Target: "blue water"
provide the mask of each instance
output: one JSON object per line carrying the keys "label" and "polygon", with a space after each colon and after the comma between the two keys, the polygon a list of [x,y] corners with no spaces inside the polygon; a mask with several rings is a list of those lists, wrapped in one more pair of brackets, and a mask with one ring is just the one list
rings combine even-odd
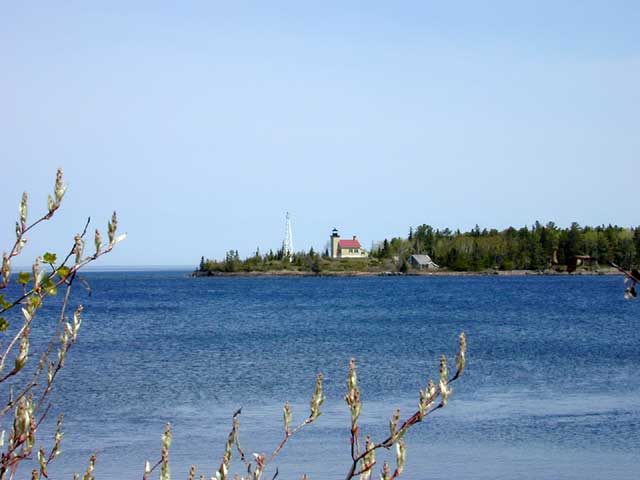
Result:
{"label": "blue water", "polygon": [[389,416],[397,406],[407,416],[416,410],[419,388],[436,375],[439,354],[456,355],[458,332],[467,332],[469,367],[454,389],[450,404],[408,433],[406,479],[638,479],[640,470],[640,302],[624,300],[621,277],[447,277],[297,278],[187,278],[184,273],[110,273],[86,273],[93,295],[77,288],[73,300],[85,304],[84,325],[55,391],[53,413],[66,412],[63,454],[51,467],[52,478],[70,478],[73,471],[83,471],[90,453],[97,452],[96,476],[101,480],[141,478],[145,460],[157,460],[164,423],[170,420],[175,435],[170,456],[174,478],[185,478],[191,462],[209,478],[218,466],[234,410],[242,406],[241,441],[247,452],[270,452],[281,439],[282,403],[292,402],[295,421],[305,418],[316,372],[324,372],[326,397],[323,416],[293,439],[272,467],[278,466],[281,479],[299,479],[305,471],[314,480],[343,478],[349,466],[348,437],[349,416],[343,399],[348,359],[356,356],[363,399],[362,430],[378,439],[387,433]]}

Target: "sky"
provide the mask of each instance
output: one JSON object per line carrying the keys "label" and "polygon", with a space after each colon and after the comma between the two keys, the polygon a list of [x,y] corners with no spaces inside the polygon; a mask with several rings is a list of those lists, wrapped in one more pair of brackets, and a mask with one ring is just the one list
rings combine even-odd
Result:
{"label": "sky", "polygon": [[21,193],[29,192],[31,219],[44,212],[57,167],[63,167],[68,188],[61,210],[30,237],[22,258],[13,264],[29,265],[34,257],[47,251],[66,252],[88,217],[104,232],[112,211],[117,210],[126,240],[101,263],[105,265],[197,265],[201,257],[222,258],[227,250],[238,249],[241,256],[281,247],[287,211],[291,212],[294,250],[323,249],[334,226],[347,238],[356,234],[366,248],[380,239],[407,235],[409,227],[427,223],[439,228],[518,227],[536,222],[638,225],[637,200],[640,142],[640,1],[479,1],[327,2],[4,2],[0,8],[0,156],[2,176],[0,212],[0,249],[12,246]]}

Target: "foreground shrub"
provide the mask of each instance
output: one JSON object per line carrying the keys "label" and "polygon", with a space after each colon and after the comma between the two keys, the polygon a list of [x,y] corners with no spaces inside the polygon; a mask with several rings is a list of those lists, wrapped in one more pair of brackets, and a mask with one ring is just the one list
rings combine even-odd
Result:
{"label": "foreground shrub", "polygon": [[[440,361],[439,378],[436,384],[431,379],[424,390],[419,390],[417,411],[402,421],[399,409],[395,410],[389,422],[389,435],[376,443],[367,435],[363,443],[359,423],[362,406],[358,381],[355,358],[350,361],[347,382],[347,393],[344,398],[351,413],[350,438],[350,454],[352,463],[348,466],[345,479],[349,480],[359,476],[361,480],[370,480],[377,462],[376,452],[381,449],[388,450],[395,446],[395,465],[393,469],[386,461],[382,464],[380,480],[396,479],[402,474],[406,462],[405,433],[412,427],[423,421],[429,415],[446,406],[452,391],[450,384],[458,379],[463,372],[466,364],[466,336],[462,332],[459,337],[459,348],[455,361],[455,374],[450,378],[446,356],[442,355]],[[297,427],[292,427],[293,412],[288,402],[283,406],[283,439],[268,456],[266,453],[254,453],[252,457],[248,457],[241,446],[239,433],[241,409],[232,416],[232,427],[227,439],[219,467],[211,480],[261,480],[267,468],[274,460],[293,436],[306,426],[316,421],[321,414],[321,407],[325,399],[323,392],[323,375],[318,373],[314,392],[311,397],[309,415]],[[169,451],[172,436],[171,427],[167,424],[162,439],[161,456],[153,466],[148,461],[145,465],[143,480],[149,480],[153,472],[159,469],[159,480],[170,480]],[[244,466],[245,473],[241,475],[237,473],[230,477],[231,462],[234,450]],[[197,471],[196,465],[191,465],[188,480],[195,480]],[[277,468],[271,478],[275,479],[278,475]],[[200,474],[199,479],[204,480],[206,475]],[[309,478],[304,474],[303,479]]]}
{"label": "foreground shrub", "polygon": [[[39,466],[31,472],[32,480],[48,477],[47,468],[61,452],[62,430],[62,414],[58,417],[55,433],[48,447],[41,446],[36,449],[39,428],[48,416],[52,407],[48,399],[59,373],[64,366],[69,351],[76,341],[81,324],[82,305],[78,305],[71,315],[67,312],[72,287],[79,271],[85,266],[111,251],[124,235],[116,236],[117,220],[115,211],[108,225],[108,242],[104,245],[100,232],[95,229],[93,254],[85,255],[85,238],[89,224],[87,219],[83,232],[75,235],[68,253],[59,262],[57,254],[47,252],[35,259],[31,271],[12,274],[11,262],[21,254],[27,240],[27,234],[51,218],[60,207],[66,190],[62,177],[62,171],[58,169],[53,194],[49,196],[46,212],[32,223],[28,224],[28,195],[24,192],[19,207],[19,217],[15,227],[16,241],[11,249],[3,254],[1,272],[0,291],[5,291],[12,281],[20,285],[20,291],[15,298],[7,298],[0,293],[0,329],[3,333],[0,354],[0,423],[3,427],[13,419],[8,434],[4,429],[0,434],[0,480],[15,478],[23,461],[36,458]],[[30,358],[31,331],[38,321],[37,314],[49,297],[57,295],[60,289],[63,297],[54,332],[42,352],[37,353],[35,363]],[[95,455],[90,460],[83,479],[92,480]]]}

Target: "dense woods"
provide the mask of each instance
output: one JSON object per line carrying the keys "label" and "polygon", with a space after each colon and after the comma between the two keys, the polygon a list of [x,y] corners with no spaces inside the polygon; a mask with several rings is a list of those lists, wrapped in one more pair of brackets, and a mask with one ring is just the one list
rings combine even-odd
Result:
{"label": "dense woods", "polygon": [[231,272],[285,270],[312,271],[344,271],[348,270],[369,271],[407,270],[406,260],[413,254],[428,254],[441,268],[458,271],[511,270],[545,271],[550,269],[563,270],[568,260],[577,255],[587,255],[593,257],[593,261],[585,264],[587,268],[606,266],[613,262],[627,269],[640,264],[640,227],[628,228],[612,225],[590,227],[572,223],[568,228],[561,228],[550,222],[545,225],[538,223],[517,229],[513,227],[501,230],[476,227],[466,232],[438,229],[426,224],[410,228],[407,237],[395,237],[374,243],[368,259],[349,259],[333,260],[329,258],[327,249],[319,255],[312,247],[308,252],[295,253],[291,260],[283,258],[282,251],[271,251],[262,255],[258,249],[254,255],[242,260],[236,250],[230,250],[223,261],[207,260],[202,256],[198,270],[205,272]]}
{"label": "dense woods", "polygon": [[627,268],[640,262],[640,227],[626,228],[611,225],[591,227],[572,223],[570,227],[562,229],[550,222],[545,225],[537,222],[530,227],[526,226],[518,229],[511,227],[501,231],[482,229],[478,226],[467,232],[434,229],[431,225],[424,224],[410,229],[407,238],[386,239],[375,247],[372,256],[380,258],[398,256],[403,259],[414,253],[428,254],[439,265],[455,271],[477,271],[487,269],[510,270],[514,269],[539,270],[565,265],[568,259],[576,255],[588,255],[594,257],[600,265],[608,265],[611,261]]}

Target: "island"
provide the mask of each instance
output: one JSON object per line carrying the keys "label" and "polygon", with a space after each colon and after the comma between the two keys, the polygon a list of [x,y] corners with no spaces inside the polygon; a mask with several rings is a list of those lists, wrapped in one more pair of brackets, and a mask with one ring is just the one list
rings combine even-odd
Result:
{"label": "island", "polygon": [[640,227],[621,227],[616,225],[582,226],[575,222],[566,228],[561,228],[550,222],[543,224],[536,222],[532,225],[519,228],[509,227],[502,230],[481,228],[477,225],[469,231],[438,229],[426,224],[409,228],[407,237],[394,237],[373,243],[370,251],[364,250],[356,236],[345,240],[333,228],[324,251],[316,252],[312,247],[307,251],[289,252],[284,241],[280,249],[262,254],[257,248],[253,255],[241,259],[237,250],[229,250],[223,259],[215,260],[202,257],[193,276],[258,275],[326,275],[331,276],[402,275],[480,275],[583,274],[619,274],[618,269],[610,266],[612,262],[625,268],[640,264]]}

